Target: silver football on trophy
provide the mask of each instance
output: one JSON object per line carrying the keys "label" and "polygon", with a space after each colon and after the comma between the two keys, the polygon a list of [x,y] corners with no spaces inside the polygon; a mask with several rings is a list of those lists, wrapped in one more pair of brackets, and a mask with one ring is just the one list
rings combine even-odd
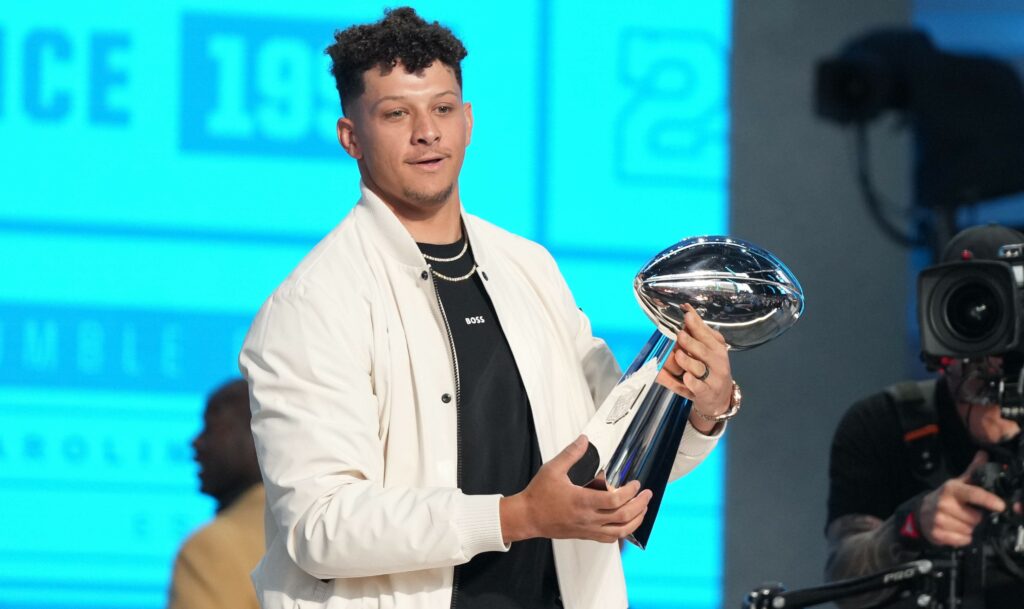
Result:
{"label": "silver football on trophy", "polygon": [[803,311],[804,295],[798,281],[785,265],[769,252],[745,241],[724,236],[705,236],[686,239],[660,253],[641,269],[634,281],[634,292],[642,308],[663,333],[673,339],[683,323],[683,303],[690,303],[706,323],[721,332],[732,349],[747,349],[764,343],[778,336],[795,323]]}

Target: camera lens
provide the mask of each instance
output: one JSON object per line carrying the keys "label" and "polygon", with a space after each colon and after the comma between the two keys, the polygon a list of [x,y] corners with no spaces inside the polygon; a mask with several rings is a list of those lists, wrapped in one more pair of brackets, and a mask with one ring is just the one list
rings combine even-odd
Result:
{"label": "camera lens", "polygon": [[947,299],[946,316],[949,327],[961,340],[976,341],[985,339],[995,331],[1002,317],[1001,301],[997,294],[986,284],[971,282],[953,289]]}
{"label": "camera lens", "polygon": [[965,358],[1004,353],[1020,348],[1024,311],[1021,298],[1022,290],[1018,287],[1014,269],[1008,264],[1000,261],[972,260],[937,265],[924,270],[919,277],[919,302],[918,311],[921,328],[922,352],[927,356]]}

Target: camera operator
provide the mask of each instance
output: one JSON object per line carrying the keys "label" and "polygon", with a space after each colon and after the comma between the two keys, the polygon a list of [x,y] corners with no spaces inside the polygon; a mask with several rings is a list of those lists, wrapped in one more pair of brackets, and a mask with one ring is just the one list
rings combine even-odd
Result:
{"label": "camera operator", "polygon": [[[836,430],[831,451],[828,507],[826,579],[833,580],[869,574],[889,566],[929,555],[950,555],[951,549],[969,546],[986,514],[1006,511],[1006,499],[975,484],[976,475],[995,454],[1018,456],[1019,423],[1004,417],[1000,407],[1002,381],[1011,378],[1015,388],[1023,357],[1020,342],[1022,280],[1020,248],[1004,247],[1024,243],[1024,234],[1001,226],[989,225],[963,230],[946,245],[940,265],[924,270],[919,277],[919,311],[923,357],[938,376],[929,381],[900,383],[851,406]],[[1021,607],[1024,602],[1024,583],[998,564],[984,571],[984,607]],[[845,608],[868,607],[891,600],[892,590],[853,598],[839,604]],[[905,606],[915,606],[911,597]]]}

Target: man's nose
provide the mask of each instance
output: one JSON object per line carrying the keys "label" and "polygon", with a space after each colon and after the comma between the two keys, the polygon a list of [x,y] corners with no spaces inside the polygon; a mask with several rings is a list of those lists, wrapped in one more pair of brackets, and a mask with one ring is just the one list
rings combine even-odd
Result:
{"label": "man's nose", "polygon": [[440,139],[440,132],[432,116],[428,115],[418,117],[414,125],[413,138],[415,143],[429,145],[434,143]]}

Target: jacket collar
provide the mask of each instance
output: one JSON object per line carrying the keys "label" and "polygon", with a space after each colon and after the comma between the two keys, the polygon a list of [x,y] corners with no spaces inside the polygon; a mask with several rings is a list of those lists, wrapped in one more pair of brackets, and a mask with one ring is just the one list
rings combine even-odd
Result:
{"label": "jacket collar", "polygon": [[[361,199],[356,206],[357,213],[364,219],[363,224],[374,233],[376,247],[401,264],[423,270],[427,265],[414,239],[387,205],[360,180]],[[473,249],[473,254],[478,266],[483,268],[487,259],[486,244],[480,236],[475,217],[465,212],[460,203],[460,213],[464,227]]]}

